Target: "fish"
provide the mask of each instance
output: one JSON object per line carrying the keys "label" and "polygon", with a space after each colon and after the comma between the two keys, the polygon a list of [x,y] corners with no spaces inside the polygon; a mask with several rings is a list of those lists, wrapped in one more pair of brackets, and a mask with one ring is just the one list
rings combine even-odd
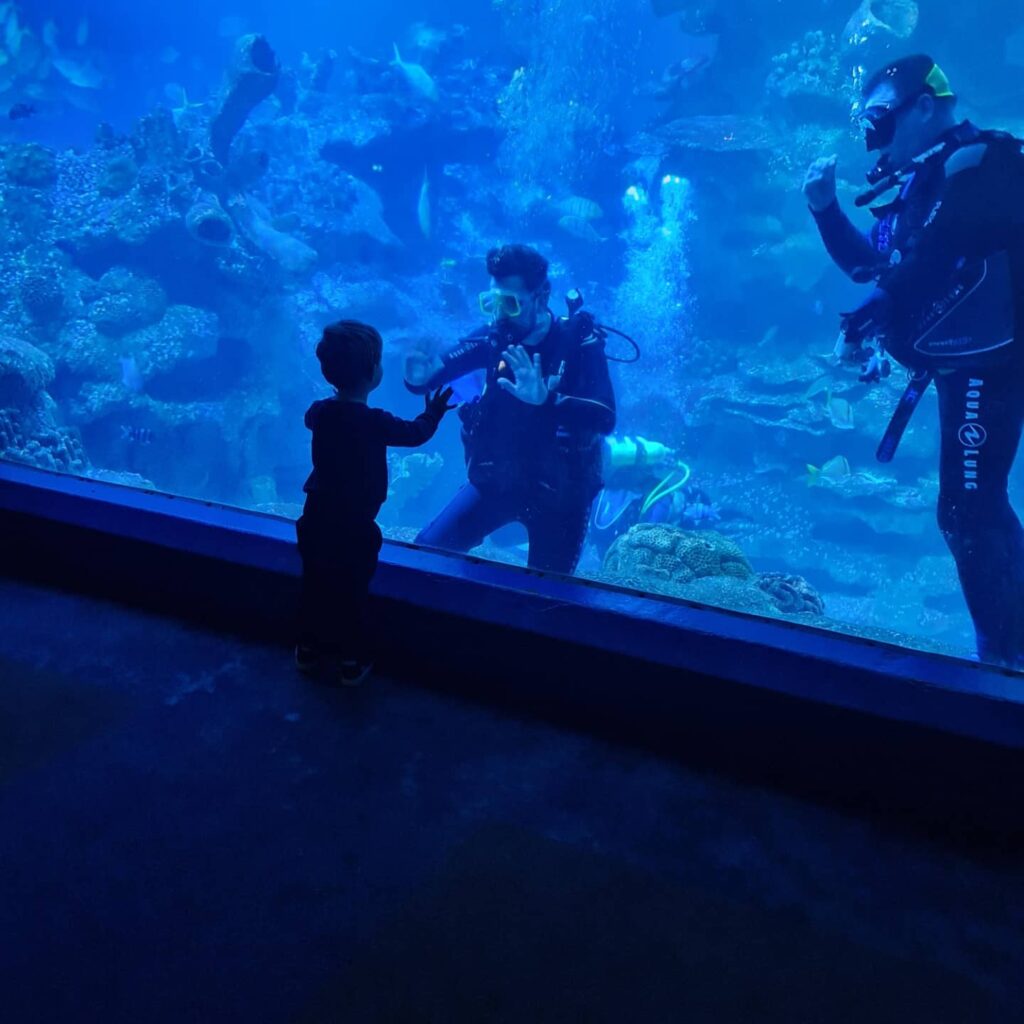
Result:
{"label": "fish", "polygon": [[399,68],[411,89],[418,94],[431,102],[437,102],[439,98],[438,87],[427,71],[419,64],[403,61],[396,43],[393,43],[395,57],[391,64]]}
{"label": "fish", "polygon": [[840,397],[833,396],[830,388],[826,400],[826,409],[833,426],[846,430],[854,428],[854,421],[853,408],[850,402]]}
{"label": "fish", "polygon": [[431,234],[431,212],[428,175],[425,168],[417,205],[417,221],[424,238],[429,239]]}
{"label": "fish", "polygon": [[836,456],[819,468],[809,464],[807,466],[809,477],[808,481],[809,485],[839,482],[848,478],[852,475],[848,460],[843,456]]}
{"label": "fish", "polygon": [[18,102],[9,109],[8,116],[10,120],[20,120],[30,117],[37,112],[35,106],[27,102]]}
{"label": "fish", "polygon": [[719,506],[714,503],[708,504],[701,502],[697,502],[684,507],[682,515],[684,519],[695,524],[706,522],[716,522],[721,520],[721,516]]}
{"label": "fish", "polygon": [[597,232],[589,220],[568,215],[560,218],[557,224],[566,232],[584,241],[591,242],[603,242],[607,240]]}
{"label": "fish", "polygon": [[77,27],[75,40],[78,47],[83,47],[87,44],[89,36],[89,29],[90,29],[88,17],[82,17]]}
{"label": "fish", "polygon": [[573,217],[582,220],[594,220],[601,219],[604,215],[602,208],[594,201],[578,196],[572,196],[557,202],[556,209],[564,216]]}
{"label": "fish", "polygon": [[104,77],[92,64],[87,62],[83,63],[61,56],[53,55],[50,60],[54,68],[71,84],[79,88],[98,89],[103,85]]}
{"label": "fish", "polygon": [[666,68],[657,84],[650,84],[638,90],[639,93],[653,96],[656,100],[670,101],[679,97],[690,87],[696,77],[709,68],[717,56],[719,44],[719,35],[707,33],[697,34],[682,31],[681,36],[682,42],[678,48],[672,47],[681,56]]}
{"label": "fish", "polygon": [[160,50],[159,58],[162,63],[170,65],[176,63],[182,54],[174,47],[169,45]]}
{"label": "fish", "polygon": [[155,434],[152,429],[142,427],[122,425],[120,431],[121,439],[132,444],[148,445],[152,443],[155,438]]}
{"label": "fish", "polygon": [[141,373],[138,368],[136,360],[133,356],[120,358],[121,372],[122,383],[127,390],[133,393],[141,393],[144,386],[144,380]]}
{"label": "fish", "polygon": [[830,391],[831,383],[831,376],[827,374],[818,378],[807,388],[802,397],[803,401],[808,402],[820,394]]}

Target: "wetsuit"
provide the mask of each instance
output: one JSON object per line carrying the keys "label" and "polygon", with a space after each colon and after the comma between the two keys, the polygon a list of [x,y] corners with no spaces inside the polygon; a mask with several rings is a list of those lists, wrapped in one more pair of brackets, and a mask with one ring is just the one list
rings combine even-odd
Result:
{"label": "wetsuit", "polygon": [[498,386],[498,379],[513,377],[500,355],[507,346],[490,328],[480,328],[443,356],[443,366],[425,384],[409,389],[422,393],[478,370],[486,371],[486,384],[480,398],[460,408],[468,481],[452,501],[419,535],[416,543],[453,551],[466,551],[480,544],[488,534],[514,521],[525,525],[529,543],[528,566],[539,570],[571,574],[577,566],[588,527],[591,506],[601,487],[602,438],[615,428],[615,403],[603,342],[589,315],[581,312],[570,319],[553,319],[549,332],[531,352],[540,353],[544,377],[556,374],[564,361],[565,369],[559,386],[540,407],[527,404]]}
{"label": "wetsuit", "polygon": [[[979,658],[1002,665],[1024,669],[1024,532],[1008,500],[1007,482],[1024,426],[1024,157],[1017,139],[981,132],[967,121],[954,129],[960,149],[917,170],[893,203],[874,211],[879,220],[867,237],[860,233],[835,203],[815,217],[829,253],[844,271],[859,280],[874,278],[878,286],[861,311],[880,330],[890,354],[909,369],[933,374],[938,393],[941,441],[938,525],[955,559],[962,588],[976,631]],[[964,303],[948,315],[951,295]]]}

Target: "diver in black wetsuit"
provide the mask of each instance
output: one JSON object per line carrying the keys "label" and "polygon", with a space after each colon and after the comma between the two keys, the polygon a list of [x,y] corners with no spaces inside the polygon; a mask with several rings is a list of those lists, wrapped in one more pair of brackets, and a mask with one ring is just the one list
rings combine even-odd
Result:
{"label": "diver in black wetsuit", "polygon": [[[941,439],[939,526],[953,555],[976,632],[979,658],[1006,667],[1024,669],[1024,531],[1008,500],[1007,482],[1024,426],[1024,153],[1020,140],[954,119],[955,97],[944,74],[930,57],[916,56],[892,63],[873,77],[864,90],[863,116],[868,147],[882,156],[868,180],[877,185],[857,202],[860,206],[898,188],[890,203],[872,208],[877,221],[869,235],[863,236],[842,212],[835,196],[835,158],[818,161],[810,169],[803,187],[827,249],[837,264],[855,280],[877,284],[867,301],[844,319],[844,338],[836,353],[850,359],[868,359],[862,379],[873,379],[885,365],[883,349],[911,372],[911,381],[878,454],[887,462],[916,403],[933,380],[938,391]],[[873,340],[881,347],[866,350],[863,343]]]}
{"label": "diver in black wetsuit", "polygon": [[486,260],[493,287],[481,295],[481,309],[492,320],[438,359],[412,354],[406,361],[406,386],[421,395],[478,370],[487,372],[483,395],[459,408],[469,481],[448,505],[417,537],[417,544],[465,552],[503,525],[520,521],[527,529],[529,544],[528,565],[535,569],[570,574],[576,569],[588,527],[591,506],[602,485],[602,438],[614,429],[617,412],[602,337],[591,316],[581,310],[566,318],[556,318],[548,307],[550,292],[547,261],[536,250],[516,244],[492,250]]}

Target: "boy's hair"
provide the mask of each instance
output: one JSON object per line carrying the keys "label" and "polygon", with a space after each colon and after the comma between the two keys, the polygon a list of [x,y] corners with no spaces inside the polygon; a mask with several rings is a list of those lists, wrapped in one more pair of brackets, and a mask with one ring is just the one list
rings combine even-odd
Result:
{"label": "boy's hair", "polygon": [[360,386],[370,381],[382,357],[383,341],[379,332],[373,326],[354,320],[341,320],[326,326],[315,350],[324,378],[337,389],[345,390]]}
{"label": "boy's hair", "polygon": [[536,291],[548,282],[549,263],[540,252],[528,246],[520,244],[508,244],[490,250],[486,256],[487,270],[490,276],[499,279],[515,276],[521,277],[529,291]]}

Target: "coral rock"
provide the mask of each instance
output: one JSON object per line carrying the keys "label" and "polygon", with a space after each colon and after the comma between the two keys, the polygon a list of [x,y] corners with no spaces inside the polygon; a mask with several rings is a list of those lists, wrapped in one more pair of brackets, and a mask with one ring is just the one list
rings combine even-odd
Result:
{"label": "coral rock", "polygon": [[702,577],[723,576],[746,579],[753,575],[753,571],[742,551],[733,541],[713,531],[694,532],[662,524],[638,524],[616,540],[606,554],[603,569],[607,576],[643,586],[652,581],[687,583]]}
{"label": "coral rock", "polygon": [[49,357],[39,349],[25,341],[13,338],[0,338],[0,406],[24,406],[30,404],[36,395],[47,387],[53,379],[54,367]]}
{"label": "coral rock", "polygon": [[219,323],[216,314],[199,308],[177,305],[169,307],[163,318],[157,323],[127,335],[124,340],[125,351],[136,358],[138,368],[144,379],[172,370],[183,363],[212,357],[216,352],[219,335]]}
{"label": "coral rock", "polygon": [[823,615],[825,609],[823,600],[814,588],[801,576],[787,575],[783,573],[768,573],[758,576],[757,587],[769,595],[777,608],[786,614],[804,614]]}
{"label": "coral rock", "polygon": [[56,268],[44,268],[27,272],[21,283],[20,296],[24,309],[37,324],[46,327],[58,323],[64,315],[65,298],[61,282]]}
{"label": "coral rock", "polygon": [[167,299],[163,289],[155,280],[143,277],[127,269],[118,267],[104,274],[99,283],[101,295],[89,310],[89,318],[101,332],[112,337],[118,337],[158,322],[163,316],[167,307]]}
{"label": "coral rock", "polygon": [[57,182],[57,161],[54,152],[34,143],[9,147],[5,155],[4,163],[8,181],[12,184],[36,188],[48,188]]}

